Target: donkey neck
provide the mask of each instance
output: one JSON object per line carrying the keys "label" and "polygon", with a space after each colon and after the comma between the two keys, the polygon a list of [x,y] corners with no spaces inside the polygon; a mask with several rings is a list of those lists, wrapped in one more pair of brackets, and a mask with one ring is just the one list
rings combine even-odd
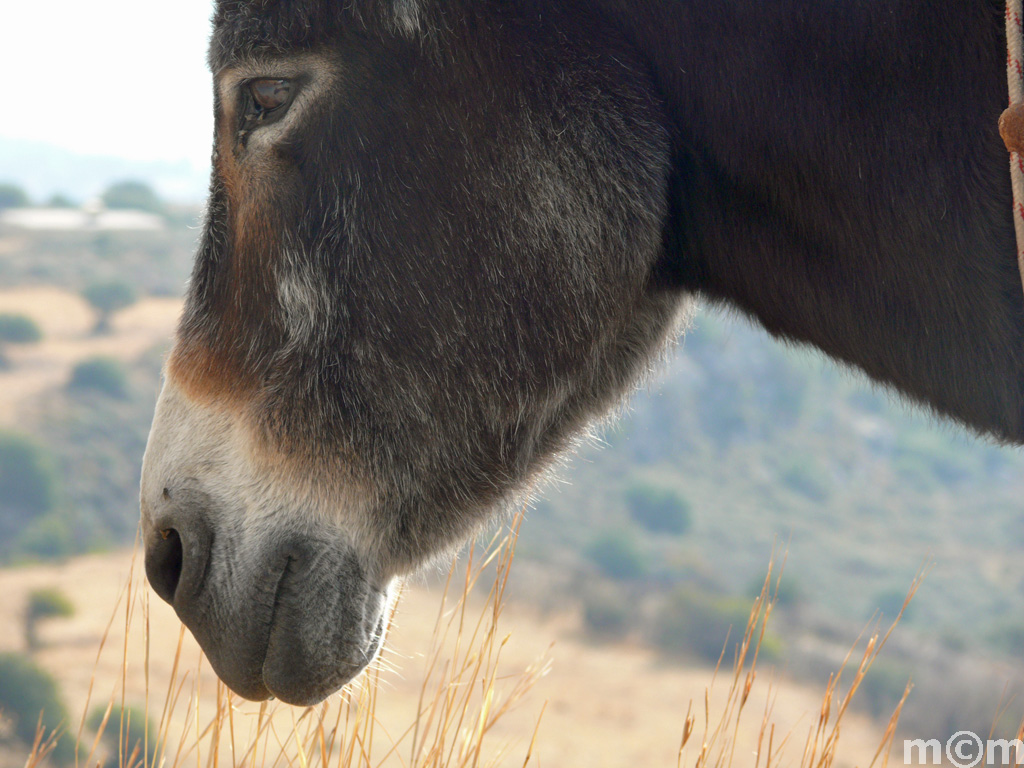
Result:
{"label": "donkey neck", "polygon": [[600,6],[645,57],[671,123],[675,153],[661,281],[740,309],[780,338],[809,343],[867,373],[870,377],[978,430],[1016,441],[1024,439],[1021,398],[1024,384],[1024,305],[1016,263],[1007,159],[995,125],[1006,101],[1003,7],[999,0],[946,0],[925,4],[910,0],[839,1],[787,0],[767,4],[752,0],[599,0]]}

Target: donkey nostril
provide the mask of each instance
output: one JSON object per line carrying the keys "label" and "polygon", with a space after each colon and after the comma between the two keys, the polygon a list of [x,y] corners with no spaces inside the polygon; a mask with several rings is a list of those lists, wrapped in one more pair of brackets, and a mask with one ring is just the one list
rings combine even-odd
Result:
{"label": "donkey nostril", "polygon": [[172,603],[182,573],[183,557],[183,549],[181,539],[177,530],[171,528],[160,530],[160,538],[154,540],[146,552],[145,563],[147,577],[157,594],[168,603]]}

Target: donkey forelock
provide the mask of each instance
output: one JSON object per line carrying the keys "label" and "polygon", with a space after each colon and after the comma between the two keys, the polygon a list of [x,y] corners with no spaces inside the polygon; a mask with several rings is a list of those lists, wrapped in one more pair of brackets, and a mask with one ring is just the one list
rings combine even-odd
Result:
{"label": "donkey forelock", "polygon": [[346,30],[368,32],[376,29],[411,37],[427,32],[424,9],[430,0],[343,0],[326,2],[322,0],[218,0],[214,17],[214,32],[209,51],[210,68],[216,72],[241,57],[260,52],[284,53],[329,43]]}

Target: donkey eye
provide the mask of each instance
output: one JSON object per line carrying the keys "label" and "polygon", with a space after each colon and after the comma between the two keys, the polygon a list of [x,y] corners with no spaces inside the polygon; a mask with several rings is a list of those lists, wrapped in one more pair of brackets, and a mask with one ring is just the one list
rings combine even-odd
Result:
{"label": "donkey eye", "polygon": [[261,78],[246,82],[241,92],[243,110],[240,115],[236,139],[239,145],[243,147],[247,145],[249,135],[261,126],[270,124],[281,118],[286,112],[296,90],[292,80],[285,79]]}
{"label": "donkey eye", "polygon": [[260,79],[249,82],[249,90],[254,103],[260,108],[268,112],[283,106],[291,100],[292,92],[292,86],[291,81],[282,79]]}

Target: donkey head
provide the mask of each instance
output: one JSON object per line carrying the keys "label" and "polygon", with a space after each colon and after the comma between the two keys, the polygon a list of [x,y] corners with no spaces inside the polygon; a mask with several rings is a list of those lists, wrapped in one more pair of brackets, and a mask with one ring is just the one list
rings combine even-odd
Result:
{"label": "donkey head", "polygon": [[460,545],[497,511],[517,500],[558,451],[629,388],[672,331],[681,306],[678,294],[658,286],[669,156],[665,121],[641,66],[622,41],[539,14],[513,15],[500,0],[220,1],[215,16],[209,65],[214,73],[216,122],[211,186],[204,229],[146,453],[142,485],[142,520],[149,580],[193,632],[224,682],[244,697],[310,704],[332,693],[370,663],[380,644],[394,580]]}

